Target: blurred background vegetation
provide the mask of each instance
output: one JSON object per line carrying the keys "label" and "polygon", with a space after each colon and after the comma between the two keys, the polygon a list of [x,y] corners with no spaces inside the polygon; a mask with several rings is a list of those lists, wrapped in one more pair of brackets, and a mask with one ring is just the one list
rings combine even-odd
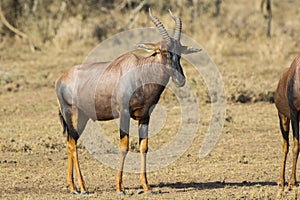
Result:
{"label": "blurred background vegetation", "polygon": [[[284,67],[288,67],[299,51],[300,41],[300,0],[255,0],[251,1],[245,0],[238,1],[232,0],[185,0],[181,1],[173,0],[166,1],[148,0],[113,0],[109,1],[103,0],[78,0],[74,1],[68,0],[59,1],[41,0],[1,0],[0,3],[3,16],[0,22],[0,71],[0,88],[6,84],[15,84],[12,88],[7,86],[10,91],[18,90],[15,82],[18,82],[19,88],[23,85],[36,85],[53,86],[53,82],[57,76],[71,66],[80,63],[92,48],[100,42],[121,31],[128,30],[132,28],[154,27],[148,16],[148,7],[152,9],[154,14],[162,21],[167,28],[171,29],[175,26],[167,11],[169,9],[182,18],[183,24],[183,32],[201,44],[210,55],[219,68],[224,80],[228,100],[238,102],[273,101],[273,95],[280,74]],[[12,27],[21,32],[19,34],[9,28],[5,22],[5,18]],[[35,67],[25,61],[35,60]],[[17,68],[10,64],[14,60]],[[28,47],[28,40],[31,45],[31,52]],[[16,62],[23,57],[23,62]],[[11,75],[7,79],[7,73]],[[197,82],[201,89],[201,84]]]}
{"label": "blurred background vegetation", "polygon": [[[259,34],[267,31],[264,18],[268,18],[268,14],[263,10],[266,10],[268,0],[257,1],[255,6],[254,1],[248,3],[242,1],[236,2],[228,0],[191,0],[179,1],[173,0],[167,1],[145,0],[89,0],[85,1],[81,0],[73,1],[69,0],[61,1],[39,0],[1,0],[2,12],[9,24],[26,34],[40,46],[48,42],[52,42],[56,40],[63,41],[67,43],[77,40],[91,37],[95,37],[100,41],[120,31],[136,27],[152,26],[147,16],[148,8],[151,7],[157,16],[164,20],[164,15],[168,15],[167,9],[170,9],[184,19],[184,32],[191,35],[198,35],[204,29],[218,29],[213,33],[219,36],[236,37],[240,39],[246,39],[260,28]],[[1,21],[0,28],[1,41],[6,37],[12,37],[16,35]],[[274,1],[274,7],[280,9],[280,1]],[[261,11],[259,4],[263,5]],[[244,32],[245,27],[248,31]]]}
{"label": "blurred background vegetation", "polygon": [[[185,20],[190,24],[186,30],[189,33],[195,31],[194,25],[200,25],[193,22],[201,15],[208,15],[215,16],[219,15],[221,2],[220,0],[210,1],[191,0],[183,1],[178,1],[174,0],[168,1],[144,0],[114,0],[110,1],[104,0],[91,0],[83,1],[79,0],[75,1],[68,0],[64,1],[36,0],[2,0],[2,11],[9,24],[27,34],[40,46],[48,42],[52,42],[55,40],[61,40],[67,43],[72,41],[89,37],[94,37],[101,41],[111,35],[120,31],[135,27],[139,27],[150,26],[147,14],[150,6],[158,16],[169,14],[166,11],[170,9],[174,11],[182,17],[184,15]],[[0,31],[1,38],[15,36],[15,34],[3,24],[3,19]]]}

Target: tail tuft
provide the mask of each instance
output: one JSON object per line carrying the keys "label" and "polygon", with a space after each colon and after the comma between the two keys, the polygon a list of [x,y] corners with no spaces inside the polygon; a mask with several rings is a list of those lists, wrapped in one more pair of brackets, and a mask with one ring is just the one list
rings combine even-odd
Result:
{"label": "tail tuft", "polygon": [[59,110],[59,116],[61,124],[63,128],[63,135],[66,136],[67,130],[67,125],[65,120],[61,112],[61,110]]}
{"label": "tail tuft", "polygon": [[[61,110],[59,110],[59,116],[63,129],[63,135],[68,137],[68,139],[73,138],[76,142],[79,138],[79,136],[77,130],[75,130],[73,126],[71,121],[69,121],[67,120],[72,118],[70,116],[68,117],[68,113],[64,113],[67,115],[66,117],[66,121],[62,114]],[[68,125],[69,123],[69,127]]]}

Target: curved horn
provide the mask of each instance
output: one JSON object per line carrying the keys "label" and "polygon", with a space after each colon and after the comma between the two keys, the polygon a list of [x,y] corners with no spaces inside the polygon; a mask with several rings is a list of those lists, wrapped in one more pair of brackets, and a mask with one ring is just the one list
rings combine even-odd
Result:
{"label": "curved horn", "polygon": [[169,12],[172,17],[174,20],[176,25],[174,33],[174,37],[176,40],[180,40],[182,28],[182,23],[181,19],[173,15],[173,14],[169,8]]}
{"label": "curved horn", "polygon": [[168,40],[168,41],[170,40],[170,36],[168,35],[167,31],[163,25],[158,19],[158,18],[152,15],[151,10],[149,7],[149,17],[150,17],[152,21],[158,29],[163,38],[163,40]]}

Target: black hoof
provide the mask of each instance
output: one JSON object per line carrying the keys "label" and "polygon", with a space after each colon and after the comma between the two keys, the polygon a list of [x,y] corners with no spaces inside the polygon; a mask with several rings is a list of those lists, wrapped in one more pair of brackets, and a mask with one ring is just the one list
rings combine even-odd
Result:
{"label": "black hoof", "polygon": [[79,192],[75,190],[71,193],[74,195],[80,194],[79,193]]}
{"label": "black hoof", "polygon": [[81,195],[86,195],[90,194],[86,191],[82,192],[81,191]]}

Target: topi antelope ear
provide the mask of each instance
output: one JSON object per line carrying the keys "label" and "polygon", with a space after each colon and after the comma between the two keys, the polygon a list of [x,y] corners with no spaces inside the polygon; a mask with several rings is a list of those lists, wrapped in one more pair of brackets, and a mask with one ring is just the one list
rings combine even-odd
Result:
{"label": "topi antelope ear", "polygon": [[201,49],[199,49],[191,47],[186,46],[182,46],[181,49],[181,53],[184,54],[188,54],[195,53],[203,50]]}
{"label": "topi antelope ear", "polygon": [[151,52],[156,51],[154,52],[160,51],[158,47],[156,45],[152,43],[141,43],[137,45],[138,48],[146,50],[147,52]]}

